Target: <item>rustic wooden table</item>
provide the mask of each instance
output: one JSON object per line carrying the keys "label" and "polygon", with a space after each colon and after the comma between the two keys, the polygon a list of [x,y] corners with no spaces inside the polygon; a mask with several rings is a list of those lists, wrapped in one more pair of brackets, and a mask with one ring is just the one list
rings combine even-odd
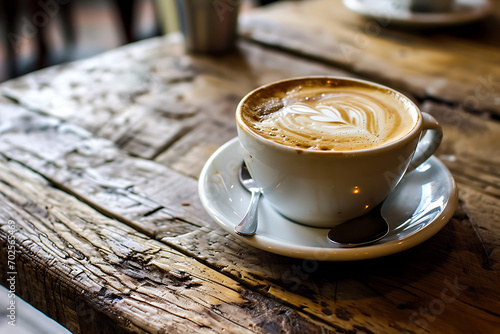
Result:
{"label": "rustic wooden table", "polygon": [[[90,59],[43,70],[0,85],[0,277],[2,284],[75,333],[155,332],[170,333],[500,333],[500,50],[498,13],[481,22],[454,29],[411,31],[389,26],[376,20],[365,20],[330,0],[279,4],[249,12],[240,19],[242,39],[235,54],[219,57],[186,55],[180,36],[175,34],[128,45]],[[383,258],[353,262],[327,262],[289,258],[258,250],[223,231],[204,211],[197,196],[197,178],[205,162],[218,147],[235,136],[234,108],[242,96],[255,87],[282,78],[316,74],[360,77],[386,84],[407,93],[442,123],[446,137],[436,156],[450,169],[459,187],[459,204],[451,221],[432,238],[409,250]]]}

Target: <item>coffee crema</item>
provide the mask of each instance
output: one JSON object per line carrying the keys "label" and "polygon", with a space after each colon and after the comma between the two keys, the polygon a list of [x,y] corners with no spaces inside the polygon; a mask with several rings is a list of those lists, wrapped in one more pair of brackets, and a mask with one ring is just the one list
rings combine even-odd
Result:
{"label": "coffee crema", "polygon": [[360,82],[344,81],[340,79],[330,80],[313,79],[288,81],[265,87],[241,105],[241,120],[251,131],[274,142],[295,148],[325,151],[347,151],[369,149],[390,143],[404,136],[414,128],[418,119],[418,113],[415,106],[409,99],[394,91]]}

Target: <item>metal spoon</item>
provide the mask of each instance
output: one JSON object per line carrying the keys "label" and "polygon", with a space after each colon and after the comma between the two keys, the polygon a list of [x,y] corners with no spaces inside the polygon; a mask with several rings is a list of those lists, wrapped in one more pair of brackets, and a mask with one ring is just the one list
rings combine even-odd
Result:
{"label": "metal spoon", "polygon": [[383,202],[364,215],[351,219],[335,227],[330,230],[327,237],[330,242],[340,246],[341,247],[358,247],[373,243],[385,237],[389,231],[389,227],[381,212]]}
{"label": "metal spoon", "polygon": [[244,161],[239,171],[239,179],[241,183],[245,188],[251,192],[251,199],[249,207],[246,212],[244,216],[238,225],[234,229],[235,233],[245,236],[249,236],[254,235],[257,229],[258,221],[258,204],[260,197],[261,193],[260,189],[252,178]]}

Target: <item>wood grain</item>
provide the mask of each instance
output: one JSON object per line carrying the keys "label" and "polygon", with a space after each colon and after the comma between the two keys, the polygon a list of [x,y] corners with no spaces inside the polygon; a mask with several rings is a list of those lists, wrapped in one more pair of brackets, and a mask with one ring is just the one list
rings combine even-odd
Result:
{"label": "wood grain", "polygon": [[3,104],[0,112],[4,127],[0,147],[2,154],[25,165],[41,174],[59,187],[73,194],[102,212],[126,222],[142,232],[152,236],[162,231],[165,226],[179,226],[179,221],[188,222],[182,231],[186,232],[197,226],[204,225],[208,216],[203,214],[196,192],[196,181],[166,167],[141,158],[134,158],[123,153],[109,140],[95,137],[86,130],[51,117],[39,115],[12,104]]}
{"label": "wood grain", "polygon": [[[200,263],[196,259],[188,257],[114,220],[100,214],[74,197],[54,188],[51,184],[22,165],[0,158],[0,219],[2,227],[0,237],[2,259],[6,259],[7,221],[15,221],[15,234],[18,295],[36,306],[75,333],[110,332],[172,333],[176,332],[197,333],[264,333],[268,329],[287,332],[323,332],[329,328],[299,311],[250,291],[225,275]],[[1,273],[2,282],[6,281],[6,272]]]}

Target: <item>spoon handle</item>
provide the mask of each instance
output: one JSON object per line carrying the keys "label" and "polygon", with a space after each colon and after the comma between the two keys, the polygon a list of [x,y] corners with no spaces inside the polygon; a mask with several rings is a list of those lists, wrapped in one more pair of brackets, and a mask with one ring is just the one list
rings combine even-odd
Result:
{"label": "spoon handle", "polygon": [[258,219],[258,202],[260,198],[261,192],[258,190],[251,190],[251,199],[249,207],[243,218],[237,226],[235,226],[235,233],[245,236],[249,236],[254,235],[257,229],[258,223],[257,225]]}

